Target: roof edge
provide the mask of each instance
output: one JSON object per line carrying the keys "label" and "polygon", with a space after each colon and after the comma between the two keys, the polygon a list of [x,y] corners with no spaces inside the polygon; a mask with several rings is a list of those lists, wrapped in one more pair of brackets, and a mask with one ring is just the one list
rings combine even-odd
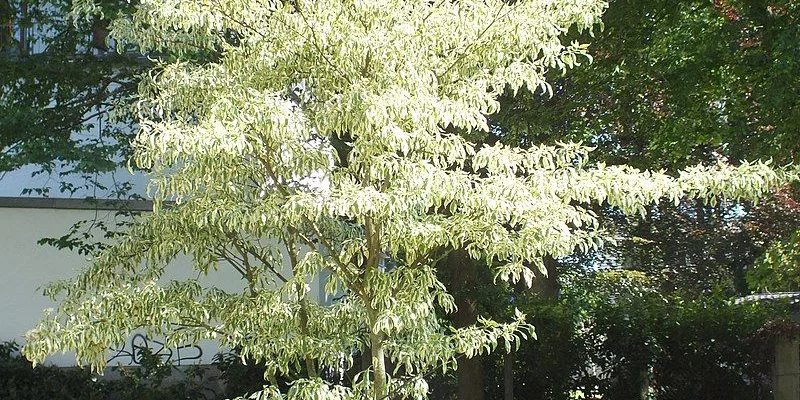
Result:
{"label": "roof edge", "polygon": [[6,197],[0,196],[0,208],[18,208],[51,209],[86,210],[111,210],[152,211],[153,206],[153,202],[149,200],[96,199],[92,198],[77,199],[79,198],[46,198],[24,197]]}

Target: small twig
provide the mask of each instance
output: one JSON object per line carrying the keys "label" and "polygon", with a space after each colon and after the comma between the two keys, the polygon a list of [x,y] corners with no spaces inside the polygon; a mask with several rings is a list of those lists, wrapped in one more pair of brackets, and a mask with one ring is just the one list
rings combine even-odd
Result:
{"label": "small twig", "polygon": [[310,24],[305,15],[299,7],[299,6],[295,8],[299,16],[300,15],[307,27],[311,33],[312,37],[312,44],[319,54],[326,62],[329,66],[346,80],[348,84],[352,85],[352,83],[348,76],[345,74],[335,65],[333,63],[319,46],[318,39],[316,33],[313,28]]}
{"label": "small twig", "polygon": [[237,24],[249,30],[258,35],[262,38],[267,38],[266,35],[261,32],[250,24],[243,21],[239,19],[235,18],[231,15],[223,11],[220,7],[221,7],[217,1],[213,1],[210,3],[218,5],[217,7],[213,7],[214,10],[218,12],[224,17]]}
{"label": "small twig", "polygon": [[[497,11],[494,16],[492,20],[484,28],[475,39],[473,42],[471,42],[453,63],[448,66],[442,74],[437,75],[437,81],[443,77],[453,68],[460,62],[464,59],[483,37],[494,24],[500,19],[500,15],[501,11],[505,9],[507,2],[504,1],[501,6]],[[507,16],[513,9],[508,10],[503,17]]]}

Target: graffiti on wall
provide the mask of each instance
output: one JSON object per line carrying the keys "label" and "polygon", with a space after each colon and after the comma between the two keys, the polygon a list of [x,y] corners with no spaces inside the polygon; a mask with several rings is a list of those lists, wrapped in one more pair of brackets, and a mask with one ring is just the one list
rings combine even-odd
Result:
{"label": "graffiti on wall", "polygon": [[179,365],[194,364],[203,357],[203,349],[197,345],[192,344],[182,345],[174,347],[167,347],[163,342],[152,339],[141,333],[134,334],[129,342],[125,343],[121,348],[111,349],[111,356],[108,360],[109,365],[110,363],[133,366],[136,365],[141,365],[143,356],[148,353],[159,358],[165,364]]}

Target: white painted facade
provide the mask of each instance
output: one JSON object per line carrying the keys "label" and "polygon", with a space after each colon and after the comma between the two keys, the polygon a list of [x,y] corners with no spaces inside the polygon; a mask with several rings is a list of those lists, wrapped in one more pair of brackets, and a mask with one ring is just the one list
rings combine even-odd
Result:
{"label": "white painted facade", "polygon": [[[45,237],[59,237],[65,234],[75,222],[82,220],[103,219],[114,219],[114,211],[86,208],[94,206],[82,200],[8,197],[0,197],[0,256],[4,280],[0,280],[0,341],[15,340],[19,343],[24,343],[23,334],[37,324],[44,309],[58,306],[54,302],[42,295],[41,289],[51,281],[75,277],[81,269],[89,265],[90,260],[69,250],[59,250],[51,246],[37,244],[38,240]],[[179,365],[209,364],[220,350],[217,343],[207,341],[197,344],[187,344],[183,347],[166,349],[158,342],[158,338],[146,338],[141,335],[134,335],[119,349],[109,350],[110,365],[129,365],[136,364],[134,347],[145,345],[164,359]],[[207,276],[200,276],[191,266],[191,259],[183,257],[170,264],[164,280],[198,278],[203,286],[215,286],[230,292],[241,292],[245,287],[245,282],[233,268],[226,269],[224,265]],[[61,366],[75,366],[74,354],[52,355],[46,362]],[[310,295],[316,299],[324,297],[322,284],[314,281]],[[139,202],[135,206],[142,209],[147,202]]]}
{"label": "white painted facade", "polygon": [[[47,199],[15,199],[14,203],[29,203],[22,207],[15,207],[0,203],[0,253],[2,257],[4,279],[0,281],[0,340],[15,340],[22,344],[24,333],[35,325],[41,316],[43,310],[58,305],[41,294],[41,289],[51,281],[73,277],[90,263],[86,258],[68,250],[59,250],[51,246],[38,245],[37,241],[44,237],[58,237],[65,234],[76,221],[97,218],[113,218],[113,210],[65,209],[71,202],[51,201],[57,208],[51,208]],[[176,363],[210,363],[219,349],[215,343],[207,342],[181,349],[161,349],[158,343],[149,338],[149,348]],[[241,291],[244,287],[244,282],[234,270],[222,271],[202,277],[203,284],[216,286],[228,291]],[[114,358],[112,362],[127,365],[135,361],[132,357],[132,340],[137,346],[145,344],[143,336],[136,336],[117,351],[109,351],[109,359]],[[183,279],[197,276],[197,272],[192,270],[189,260],[184,257],[171,264],[166,279]],[[75,365],[73,354],[51,356],[48,362],[62,366]],[[82,203],[77,201],[71,203],[77,205]]]}

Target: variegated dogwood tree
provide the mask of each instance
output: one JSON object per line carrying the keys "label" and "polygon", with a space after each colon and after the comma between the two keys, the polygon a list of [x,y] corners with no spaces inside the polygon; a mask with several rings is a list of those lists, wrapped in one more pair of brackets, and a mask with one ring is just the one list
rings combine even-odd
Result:
{"label": "variegated dogwood tree", "polygon": [[[523,148],[474,144],[488,130],[487,117],[498,110],[498,95],[524,89],[552,92],[543,75],[550,69],[566,70],[588,58],[585,44],[561,42],[568,29],[592,29],[606,5],[598,0],[140,0],[133,13],[114,20],[111,30],[118,43],[134,46],[161,61],[140,84],[140,131],[134,144],[136,164],[151,171],[154,209],[73,280],[53,283],[46,292],[61,301],[57,310],[48,310],[39,325],[28,333],[24,353],[37,362],[52,352],[72,350],[80,363],[103,368],[108,349],[136,330],[166,337],[168,343],[191,343],[208,337],[266,365],[264,390],[254,396],[269,399],[346,399],[427,398],[426,372],[454,367],[456,358],[489,352],[500,345],[507,350],[533,333],[522,314],[504,323],[483,319],[474,327],[451,329],[439,316],[454,310],[453,300],[435,274],[436,260],[457,249],[492,267],[498,280],[532,282],[545,256],[560,257],[601,246],[604,236],[587,204],[605,202],[633,214],[660,198],[754,198],[789,178],[789,173],[761,163],[693,168],[673,175],[587,163],[589,149],[577,143]],[[189,254],[197,271],[209,274],[241,274],[247,285],[241,293],[228,292],[190,280],[165,282],[162,277],[172,259]],[[326,369],[352,365],[354,354],[369,353],[372,365],[345,387],[323,373]],[[327,277],[326,290],[339,298],[331,303],[313,301],[308,289],[312,278]],[[79,0],[74,7],[78,15],[94,15],[103,11],[89,0]],[[280,394],[277,378],[293,376],[289,392]],[[193,62],[198,52],[213,55]]]}

